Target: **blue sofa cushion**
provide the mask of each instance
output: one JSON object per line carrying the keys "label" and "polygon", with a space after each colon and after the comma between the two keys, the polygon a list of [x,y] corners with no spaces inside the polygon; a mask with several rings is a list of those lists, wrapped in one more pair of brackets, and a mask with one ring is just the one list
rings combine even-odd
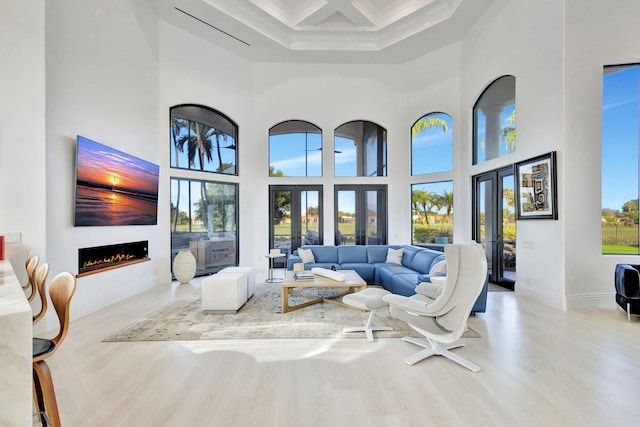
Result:
{"label": "blue sofa cushion", "polygon": [[415,257],[417,253],[425,250],[425,249],[410,245],[403,245],[404,253],[403,251],[402,264],[404,266],[413,269],[412,264]]}
{"label": "blue sofa cushion", "polygon": [[353,263],[368,263],[367,250],[365,246],[357,245],[351,245],[347,246],[337,246],[338,254],[338,264]]}
{"label": "blue sofa cushion", "polygon": [[302,246],[305,248],[311,249],[314,254],[315,260],[317,264],[325,263],[329,263],[338,264],[338,252],[336,246],[308,245],[310,246]]}
{"label": "blue sofa cushion", "polygon": [[371,264],[367,263],[347,263],[341,263],[341,268],[344,270],[355,270],[362,279],[369,284],[375,282],[375,266]]}
{"label": "blue sofa cushion", "polygon": [[445,256],[442,252],[435,251],[428,249],[423,249],[423,250],[415,254],[410,265],[406,266],[420,273],[427,274],[429,273],[433,265],[440,261],[445,260]]}
{"label": "blue sofa cushion", "polygon": [[415,294],[415,288],[420,282],[418,273],[399,273],[391,276],[391,291],[392,293],[409,297]]}
{"label": "blue sofa cushion", "polygon": [[368,259],[368,262],[372,264],[381,263],[385,263],[387,256],[389,248],[396,249],[402,248],[402,245],[368,245],[366,247]]}

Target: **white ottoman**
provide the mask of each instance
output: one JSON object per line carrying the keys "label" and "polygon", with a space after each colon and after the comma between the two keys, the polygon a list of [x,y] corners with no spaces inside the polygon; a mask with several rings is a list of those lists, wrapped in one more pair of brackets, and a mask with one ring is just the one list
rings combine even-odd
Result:
{"label": "white ottoman", "polygon": [[362,291],[346,295],[342,298],[342,302],[346,304],[360,309],[369,310],[370,314],[367,321],[365,321],[363,327],[353,327],[343,329],[343,332],[365,332],[367,338],[369,342],[374,342],[373,331],[390,331],[394,328],[382,326],[373,326],[372,321],[376,310],[387,305],[388,304],[382,300],[384,296],[391,293],[381,288],[367,288]]}
{"label": "white ottoman", "polygon": [[215,274],[202,280],[201,284],[202,298],[202,311],[212,311],[220,313],[236,313],[244,304],[247,300],[247,273],[239,272],[229,272],[222,274]]}
{"label": "white ottoman", "polygon": [[232,267],[227,267],[219,271],[218,274],[224,273],[235,272],[241,272],[247,274],[247,299],[252,297],[255,292],[256,283],[255,278],[255,272],[254,267],[234,266]]}

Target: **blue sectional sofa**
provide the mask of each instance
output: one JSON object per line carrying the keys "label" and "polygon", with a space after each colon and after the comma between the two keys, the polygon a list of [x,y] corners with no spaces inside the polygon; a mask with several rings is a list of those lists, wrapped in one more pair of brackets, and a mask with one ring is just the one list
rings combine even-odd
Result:
{"label": "blue sectional sofa", "polygon": [[[301,245],[302,249],[310,249],[313,253],[316,262],[304,264],[305,270],[309,270],[314,267],[331,268],[349,270],[355,270],[367,283],[380,285],[392,293],[407,296],[415,295],[415,288],[420,282],[430,282],[429,273],[432,267],[445,259],[444,253],[436,250],[409,245],[347,245],[343,246]],[[473,308],[471,313],[486,312],[487,281]],[[403,248],[402,264],[386,263],[388,248],[395,249]],[[301,262],[298,252],[294,251],[287,260],[287,269],[292,270],[295,263]]]}

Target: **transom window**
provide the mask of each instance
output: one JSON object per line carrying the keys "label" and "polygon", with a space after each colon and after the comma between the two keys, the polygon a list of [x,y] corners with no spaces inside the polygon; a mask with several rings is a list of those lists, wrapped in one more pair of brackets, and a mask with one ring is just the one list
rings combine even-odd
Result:
{"label": "transom window", "polygon": [[415,122],[411,129],[411,159],[412,175],[451,171],[453,168],[453,140],[452,129],[453,123],[450,115],[443,113],[431,113],[424,116]]}
{"label": "transom window", "polygon": [[301,177],[310,176],[317,177],[322,176],[322,130],[314,124],[304,121],[293,120],[283,122],[272,127],[269,131],[269,176],[296,176]]}
{"label": "transom window", "polygon": [[334,144],[335,176],[387,176],[386,129],[372,122],[359,120],[345,123],[334,130]]}
{"label": "transom window", "polygon": [[196,105],[181,105],[170,108],[170,139],[171,145],[170,164],[172,168],[188,169],[232,175],[237,175],[237,125],[223,114],[207,107]]}
{"label": "transom window", "polygon": [[477,164],[515,152],[516,148],[516,114],[515,91],[515,77],[508,75],[497,79],[488,86],[478,99],[473,109],[473,149],[474,155],[473,164]]}

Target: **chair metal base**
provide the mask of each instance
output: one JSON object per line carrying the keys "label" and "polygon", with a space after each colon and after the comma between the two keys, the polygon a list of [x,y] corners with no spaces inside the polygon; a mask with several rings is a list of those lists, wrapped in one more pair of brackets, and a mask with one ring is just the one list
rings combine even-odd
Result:
{"label": "chair metal base", "polygon": [[402,337],[403,340],[424,348],[425,349],[404,359],[405,364],[412,365],[431,356],[436,355],[443,356],[461,365],[475,373],[481,370],[479,366],[464,358],[450,351],[452,349],[464,346],[466,344],[457,342],[446,346],[428,338]]}
{"label": "chair metal base", "polygon": [[354,332],[365,332],[368,341],[373,343],[374,339],[373,332],[378,331],[392,331],[394,328],[383,326],[373,326],[372,321],[375,314],[375,310],[371,310],[368,320],[364,322],[364,327],[352,327],[343,329],[343,333]]}

